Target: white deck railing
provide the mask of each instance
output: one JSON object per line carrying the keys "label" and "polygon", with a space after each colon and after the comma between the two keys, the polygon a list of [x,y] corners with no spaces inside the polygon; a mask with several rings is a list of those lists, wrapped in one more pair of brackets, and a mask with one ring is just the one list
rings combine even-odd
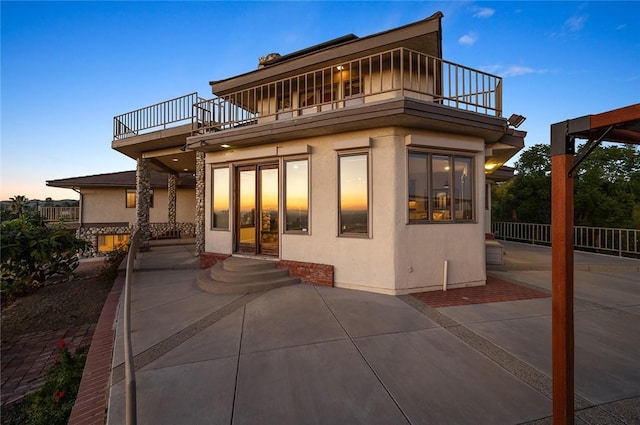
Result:
{"label": "white deck railing", "polygon": [[41,207],[40,211],[40,215],[45,222],[72,221],[79,221],[79,207]]}
{"label": "white deck railing", "polygon": [[495,116],[502,116],[502,78],[497,76],[404,48],[398,48],[377,54],[351,60],[247,89],[194,104],[193,117],[193,134],[201,134],[208,131],[218,131],[279,120],[399,97],[408,97],[441,104],[459,109]]}
{"label": "white deck railing", "polygon": [[[596,227],[574,226],[574,248],[589,251],[595,251],[607,254],[622,256],[640,257],[640,229],[631,229]],[[501,239],[526,242],[534,244],[551,245],[551,224],[504,222],[493,222],[492,231],[497,239]]]}

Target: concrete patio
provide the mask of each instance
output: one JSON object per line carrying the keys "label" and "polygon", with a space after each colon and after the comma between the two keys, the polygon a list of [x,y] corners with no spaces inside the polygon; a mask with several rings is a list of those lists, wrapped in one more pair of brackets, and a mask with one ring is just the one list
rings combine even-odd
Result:
{"label": "concrete patio", "polygon": [[[138,424],[551,424],[551,298],[543,298],[439,308],[432,308],[411,296],[394,297],[335,288],[296,285],[250,295],[212,295],[197,289],[198,262],[190,245],[154,246],[150,252],[140,253],[132,290],[132,335],[137,373]],[[575,303],[576,424],[640,424],[640,261],[576,252]],[[492,268],[489,273],[505,280],[544,291],[550,291],[550,248],[505,242],[505,265]],[[124,424],[124,381],[121,319],[117,326],[107,424]]]}

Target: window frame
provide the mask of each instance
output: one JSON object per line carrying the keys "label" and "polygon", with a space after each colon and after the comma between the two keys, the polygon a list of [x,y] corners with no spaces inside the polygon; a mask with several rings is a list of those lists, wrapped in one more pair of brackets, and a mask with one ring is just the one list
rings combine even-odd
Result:
{"label": "window frame", "polygon": [[[126,209],[135,208],[137,207],[137,190],[136,188],[130,189],[132,188],[126,188],[125,191],[125,207]],[[154,190],[150,188],[150,203],[149,208],[153,208],[154,206]],[[130,206],[129,201],[129,194],[133,194],[133,206]]]}
{"label": "window frame", "polygon": [[[437,150],[412,148],[407,149],[406,168],[405,212],[407,224],[426,224],[477,223],[478,212],[476,178],[475,174],[476,166],[476,154],[472,152]],[[411,219],[411,207],[416,193],[411,193],[411,188],[416,186],[412,184],[409,173],[409,161],[412,154],[423,155],[426,160],[426,207],[426,218],[416,219]],[[468,199],[471,204],[471,218],[456,218],[456,206],[460,200],[465,201],[458,194],[455,176],[456,172],[455,168],[459,159],[468,160],[469,168],[466,175],[469,179],[469,184],[471,192]],[[449,164],[448,174],[445,181],[448,187],[434,188],[433,157],[446,157]],[[434,219],[434,204],[436,192],[442,192],[446,189],[448,219]],[[439,210],[446,211],[444,208]]]}
{"label": "window frame", "polygon": [[[282,225],[283,233],[287,234],[308,235],[312,234],[311,233],[311,163],[309,155],[297,156],[283,158],[282,164],[282,174],[283,178],[282,191],[283,193],[282,204],[284,227]],[[287,188],[287,182],[288,176],[287,163],[298,162],[300,161],[306,161],[307,165],[307,224],[306,230],[292,230],[288,229],[287,214],[287,197],[288,193]]]}
{"label": "window frame", "polygon": [[[372,238],[372,185],[371,183],[372,169],[371,149],[356,149],[354,150],[346,150],[337,152],[337,227],[337,236],[340,237],[367,239]],[[366,187],[367,205],[366,211],[367,213],[367,232],[344,232],[342,221],[342,189],[341,185],[342,174],[341,159],[345,157],[362,156],[366,156],[367,189]]]}
{"label": "window frame", "polygon": [[[115,251],[119,249],[128,247],[130,239],[130,235],[125,233],[110,233],[108,234],[102,234],[98,235],[97,239],[96,250],[99,253],[107,253]],[[115,240],[116,236],[120,239],[127,239],[123,243],[116,245]],[[110,244],[105,243],[100,245],[100,241],[101,237],[106,243],[106,239],[110,239]],[[109,246],[113,249],[107,250],[101,249],[102,246]]]}
{"label": "window frame", "polygon": [[[231,231],[232,217],[232,189],[231,184],[232,180],[231,175],[231,169],[230,165],[222,166],[211,165],[211,175],[210,179],[211,183],[211,192],[210,190],[211,198],[210,205],[211,209],[210,216],[210,230],[215,231]],[[215,222],[215,210],[214,206],[215,198],[215,174],[216,170],[226,170],[227,186],[227,200],[228,210],[227,227],[216,227]]]}

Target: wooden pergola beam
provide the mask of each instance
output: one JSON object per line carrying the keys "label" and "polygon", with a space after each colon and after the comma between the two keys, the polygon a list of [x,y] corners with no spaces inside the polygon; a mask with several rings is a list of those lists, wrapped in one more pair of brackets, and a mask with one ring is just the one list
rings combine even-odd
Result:
{"label": "wooden pergola beam", "polygon": [[574,315],[573,306],[574,284],[573,233],[574,223],[574,182],[570,172],[574,164],[575,153],[575,139],[580,138],[592,140],[598,139],[629,144],[640,144],[640,103],[595,115],[590,115],[565,121],[551,125],[552,185],[552,209],[551,222],[552,240],[552,359],[553,425],[574,425]]}

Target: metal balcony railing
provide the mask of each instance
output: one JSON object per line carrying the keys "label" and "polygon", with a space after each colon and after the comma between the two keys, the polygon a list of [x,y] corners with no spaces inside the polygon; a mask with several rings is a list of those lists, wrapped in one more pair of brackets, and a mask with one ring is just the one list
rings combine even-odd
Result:
{"label": "metal balcony railing", "polygon": [[179,123],[188,124],[193,122],[193,105],[203,100],[195,92],[119,115],[114,117],[113,139],[118,140],[139,135],[146,132],[162,129],[165,129],[171,125],[178,125]]}
{"label": "metal balcony railing", "polygon": [[79,207],[41,207],[40,211],[40,215],[45,222],[72,221],[79,221]]}
{"label": "metal balcony railing", "polygon": [[[640,229],[632,229],[574,226],[574,248],[581,250],[636,258],[640,258]],[[504,222],[494,222],[491,227],[496,238],[538,244],[551,245],[551,224]]]}
{"label": "metal balcony railing", "polygon": [[497,116],[502,116],[502,78],[497,76],[404,48],[399,48],[345,62],[337,63],[327,67],[212,99],[195,102],[193,109],[193,134],[224,130],[283,119],[399,97],[409,97],[453,107],[459,109]]}

